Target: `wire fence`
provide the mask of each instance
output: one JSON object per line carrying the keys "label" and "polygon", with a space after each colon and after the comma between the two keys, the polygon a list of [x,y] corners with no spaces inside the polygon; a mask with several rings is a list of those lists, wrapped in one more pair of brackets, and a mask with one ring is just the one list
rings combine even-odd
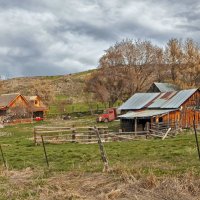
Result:
{"label": "wire fence", "polygon": [[[47,113],[47,117],[55,117],[55,116],[67,114],[72,115],[77,115],[82,113],[83,114],[89,115],[90,114],[97,114],[102,113],[105,109],[109,108],[109,103],[96,103],[86,104],[82,103],[84,104],[72,104],[66,105],[63,111],[59,111],[59,106],[55,105],[50,106],[49,108],[49,112]],[[113,106],[113,107],[117,107],[121,105],[121,102],[116,102]]]}

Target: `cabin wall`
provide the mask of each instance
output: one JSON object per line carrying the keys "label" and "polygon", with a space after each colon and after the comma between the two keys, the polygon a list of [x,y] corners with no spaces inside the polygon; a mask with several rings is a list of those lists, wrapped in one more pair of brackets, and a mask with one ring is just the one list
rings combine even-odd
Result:
{"label": "cabin wall", "polygon": [[18,96],[9,106],[9,109],[8,107],[6,115],[10,115],[11,113],[15,119],[22,118],[29,118],[30,116],[30,109],[29,105],[24,99],[22,96]]}
{"label": "cabin wall", "polygon": [[43,106],[43,104],[40,98],[38,97],[36,97],[33,102],[33,104],[35,107],[39,107]]}
{"label": "cabin wall", "polygon": [[28,106],[24,99],[20,96],[18,96],[14,102],[12,102],[9,108],[19,107],[17,106],[22,107],[28,108]]}

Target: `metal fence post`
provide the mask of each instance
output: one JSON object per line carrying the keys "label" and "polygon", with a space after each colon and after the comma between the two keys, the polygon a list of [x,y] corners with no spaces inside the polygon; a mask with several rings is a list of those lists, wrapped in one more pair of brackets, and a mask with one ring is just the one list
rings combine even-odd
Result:
{"label": "metal fence post", "polygon": [[48,168],[49,166],[49,164],[46,150],[43,138],[42,134],[41,137],[43,146],[44,154],[45,154],[45,158],[47,166]]}
{"label": "metal fence post", "polygon": [[197,149],[199,159],[200,161],[200,151],[198,138],[197,133],[195,121],[195,114],[194,116],[193,125],[195,136],[196,143]]}

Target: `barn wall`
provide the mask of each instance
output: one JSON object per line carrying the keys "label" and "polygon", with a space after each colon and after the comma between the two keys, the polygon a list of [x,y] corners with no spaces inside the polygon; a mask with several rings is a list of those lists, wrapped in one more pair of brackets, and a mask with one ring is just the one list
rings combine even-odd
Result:
{"label": "barn wall", "polygon": [[195,106],[200,106],[200,91],[199,90],[197,91],[185,102],[181,105],[183,110],[185,109],[192,108],[197,107]]}
{"label": "barn wall", "polygon": [[[199,90],[193,94],[186,102],[184,102],[180,108],[181,115],[181,119],[183,128],[188,128],[193,126],[194,112],[194,108],[200,106],[200,92]],[[198,124],[200,124],[200,112],[196,112],[195,115],[197,125]]]}
{"label": "barn wall", "polygon": [[[178,110],[174,112],[169,113],[169,120],[171,121],[175,121],[180,122],[180,126],[183,128],[189,128],[193,126],[194,113],[194,109],[195,107],[200,105],[200,91],[198,91],[192,95],[189,99],[180,106],[179,110]],[[196,124],[200,124],[200,111],[196,111],[198,112],[195,112],[195,122]],[[168,122],[168,115],[166,115],[163,117],[163,121]]]}

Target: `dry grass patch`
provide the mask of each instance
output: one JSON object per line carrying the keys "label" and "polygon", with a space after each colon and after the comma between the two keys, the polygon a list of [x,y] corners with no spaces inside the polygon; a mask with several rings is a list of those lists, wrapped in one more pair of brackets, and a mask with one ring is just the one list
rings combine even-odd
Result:
{"label": "dry grass patch", "polygon": [[1,187],[0,192],[1,199],[25,199],[30,200],[34,199],[43,200],[61,200],[66,199],[70,200],[77,199],[81,200],[85,199],[90,200],[96,199],[97,200],[103,200],[118,199],[122,200],[127,199],[144,200],[148,199],[155,200],[167,199],[168,200],[196,200],[200,199],[200,180],[193,172],[189,172],[183,175],[174,177],[158,177],[152,174],[146,176],[141,174],[137,176],[123,170],[121,172],[112,171],[108,174],[98,173],[82,173],[78,172],[64,173],[54,173],[47,171],[33,171],[29,168],[21,171],[11,171],[1,170],[0,177],[0,183]]}

